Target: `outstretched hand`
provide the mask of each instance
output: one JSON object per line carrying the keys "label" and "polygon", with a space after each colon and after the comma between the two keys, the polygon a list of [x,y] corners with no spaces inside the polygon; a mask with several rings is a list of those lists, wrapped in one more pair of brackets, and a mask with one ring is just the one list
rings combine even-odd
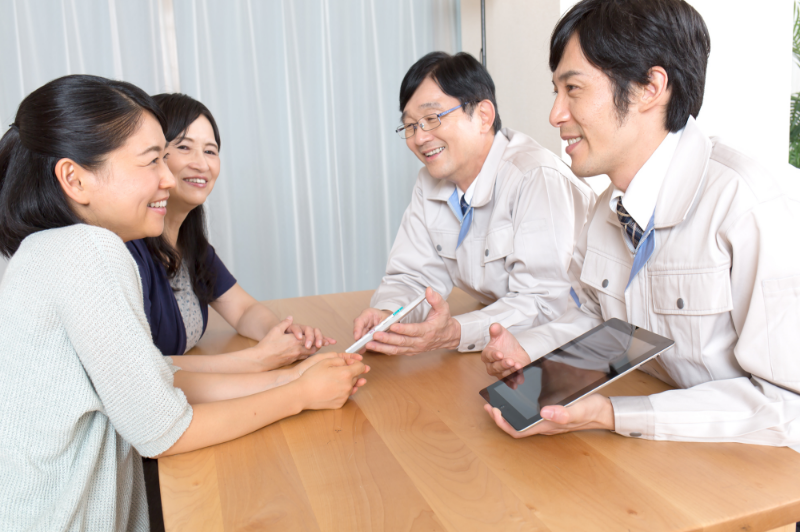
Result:
{"label": "outstretched hand", "polygon": [[498,378],[502,378],[530,363],[530,358],[528,354],[521,346],[514,336],[498,323],[490,325],[490,340],[481,354],[481,360],[485,363],[488,374]]}

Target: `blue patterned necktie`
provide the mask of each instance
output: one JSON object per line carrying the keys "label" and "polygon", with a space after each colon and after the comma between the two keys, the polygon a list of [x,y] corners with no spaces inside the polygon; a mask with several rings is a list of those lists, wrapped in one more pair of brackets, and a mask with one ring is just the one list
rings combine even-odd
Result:
{"label": "blue patterned necktie", "polygon": [[643,230],[629,214],[622,204],[622,197],[620,196],[617,200],[617,204],[616,213],[619,220],[633,244],[635,250],[637,247],[643,235]]}
{"label": "blue patterned necktie", "polygon": [[622,204],[622,198],[618,196],[616,214],[625,231],[630,238],[635,250],[634,258],[631,271],[628,282],[626,286],[626,291],[638,273],[648,261],[652,255],[655,249],[655,237],[654,224],[655,212],[651,217],[647,226],[644,231],[633,219]]}
{"label": "blue patterned necktie", "polygon": [[448,204],[461,225],[457,243],[457,248],[460,246],[467,234],[472,223],[473,211],[472,207],[467,203],[463,195],[459,202],[458,190],[454,189],[452,194],[448,200]]}

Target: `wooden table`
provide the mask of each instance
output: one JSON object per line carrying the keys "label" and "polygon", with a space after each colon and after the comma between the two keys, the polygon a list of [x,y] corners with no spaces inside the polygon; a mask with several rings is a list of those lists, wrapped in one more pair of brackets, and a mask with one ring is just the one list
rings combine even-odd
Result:
{"label": "wooden table", "polygon": [[[441,351],[413,357],[365,356],[371,368],[366,386],[338,411],[307,411],[232,442],[159,460],[164,515],[167,531],[239,530],[312,531],[516,531],[663,531],[795,530],[793,523],[800,519],[800,454],[790,449],[730,444],[656,442],[626,438],[602,430],[514,440],[498,429],[484,411],[478,391],[495,380],[487,375],[478,355]],[[278,316],[293,315],[297,322],[315,325],[338,340],[338,350],[351,344],[353,318],[369,304],[370,291],[265,302]],[[212,312],[207,332],[194,353],[219,353],[252,345]],[[638,371],[603,390],[610,395],[649,394],[667,389],[666,385]],[[478,308],[478,304],[457,290],[449,299],[454,315]]]}

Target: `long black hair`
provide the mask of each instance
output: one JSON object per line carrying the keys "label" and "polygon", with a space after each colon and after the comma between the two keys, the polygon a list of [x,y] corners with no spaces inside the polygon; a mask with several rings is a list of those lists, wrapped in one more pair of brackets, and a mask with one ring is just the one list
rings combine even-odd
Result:
{"label": "long black hair", "polygon": [[[214,300],[213,296],[216,273],[208,260],[208,243],[203,205],[199,205],[190,211],[180,227],[177,240],[177,249],[172,247],[163,236],[145,238],[145,243],[152,256],[162,263],[170,278],[174,277],[180,267],[181,261],[186,262],[193,290],[201,303],[208,304]],[[163,112],[166,120],[165,135],[168,142],[180,142],[191,124],[201,116],[205,116],[211,124],[217,146],[221,147],[219,131],[213,115],[204,104],[184,94],[160,94],[153,97]]]}
{"label": "long black hair", "polygon": [[0,255],[11,257],[26,237],[38,231],[67,226],[84,222],[71,208],[55,174],[56,163],[61,159],[68,158],[84,168],[95,170],[103,167],[109,153],[119,148],[138,130],[145,112],[150,112],[165,127],[164,116],[155,101],[142,90],[130,83],[86,75],[69,75],[49,82],[31,93],[21,102],[13,122],[0,140]]}

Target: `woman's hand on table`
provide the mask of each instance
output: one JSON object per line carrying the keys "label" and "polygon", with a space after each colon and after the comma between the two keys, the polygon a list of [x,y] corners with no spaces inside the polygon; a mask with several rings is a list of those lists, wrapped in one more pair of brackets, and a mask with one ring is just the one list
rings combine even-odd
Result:
{"label": "woman's hand on table", "polygon": [[[285,333],[294,335],[296,339],[302,342],[307,350],[315,349],[314,351],[325,346],[335,344],[336,340],[332,338],[326,337],[322,334],[319,328],[315,328],[299,324],[291,323]],[[285,319],[292,320],[291,315]],[[282,322],[277,326],[281,326]]]}
{"label": "woman's hand on table", "polygon": [[304,410],[336,409],[341,407],[351,395],[367,382],[365,378],[360,376],[370,371],[370,367],[361,362],[361,356],[357,354],[339,353],[328,353],[310,358],[322,357],[305,369],[297,383],[303,386]]}
{"label": "woman's hand on table", "polygon": [[360,362],[364,359],[360,354],[354,353],[343,353],[329,352],[310,356],[292,368],[296,373],[295,379],[300,377],[310,368],[314,365],[324,360],[338,358],[346,361],[349,366],[356,362]]}
{"label": "woman's hand on table", "polygon": [[545,406],[540,411],[543,421],[524,431],[517,431],[503,418],[500,410],[488,404],[484,405],[485,409],[499,427],[514,438],[522,438],[538,434],[552,435],[581,430],[599,429],[614,430],[615,426],[613,406],[611,402],[607,397],[597,394],[593,394],[567,407],[557,405]]}
{"label": "woman's hand on table", "polygon": [[288,316],[269,331],[266,336],[251,349],[251,353],[264,370],[269,370],[281,367],[306,358],[315,353],[320,347],[335,344],[336,340],[326,337],[317,329],[293,323],[293,318]]}

